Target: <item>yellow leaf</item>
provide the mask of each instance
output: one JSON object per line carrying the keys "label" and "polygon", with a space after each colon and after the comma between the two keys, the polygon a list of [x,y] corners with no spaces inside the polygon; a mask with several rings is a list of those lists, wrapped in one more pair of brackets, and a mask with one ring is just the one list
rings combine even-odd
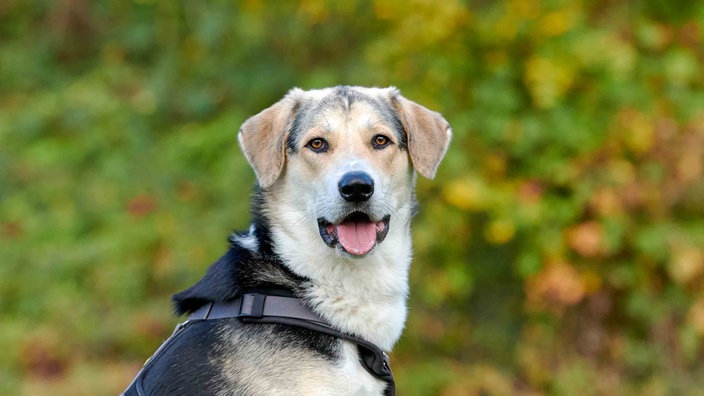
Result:
{"label": "yellow leaf", "polygon": [[565,64],[549,58],[533,56],[526,61],[524,81],[536,106],[542,108],[552,108],[563,97],[572,85],[574,80],[574,71]]}
{"label": "yellow leaf", "polygon": [[514,238],[515,232],[515,227],[513,223],[509,220],[495,220],[490,223],[485,230],[485,237],[487,241],[493,244],[503,244],[509,241]]}
{"label": "yellow leaf", "polygon": [[443,190],[443,196],[448,203],[459,208],[466,210],[480,210],[485,207],[485,201],[483,187],[480,183],[472,179],[465,179],[461,180],[457,180],[447,184]]}
{"label": "yellow leaf", "polygon": [[695,247],[683,245],[674,246],[672,256],[668,263],[667,268],[668,272],[672,279],[681,284],[685,284],[689,283],[704,273],[704,253]]}
{"label": "yellow leaf", "polygon": [[704,299],[700,298],[695,301],[690,308],[687,317],[687,322],[694,327],[694,328],[699,335],[704,336]]}
{"label": "yellow leaf", "polygon": [[553,11],[542,17],[539,24],[541,32],[545,35],[550,37],[562,35],[564,33],[569,29],[571,25],[571,21],[569,16],[566,12],[560,11]]}

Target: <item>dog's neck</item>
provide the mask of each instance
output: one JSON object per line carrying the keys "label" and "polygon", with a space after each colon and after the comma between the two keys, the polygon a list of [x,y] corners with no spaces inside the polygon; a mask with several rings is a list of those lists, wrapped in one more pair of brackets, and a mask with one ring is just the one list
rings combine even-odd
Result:
{"label": "dog's neck", "polygon": [[[305,279],[297,292],[313,310],[340,330],[360,337],[389,352],[400,336],[406,319],[406,300],[408,293],[408,274],[412,253],[410,231],[411,205],[407,208],[397,211],[391,219],[389,232],[384,242],[375,247],[373,251],[362,257],[353,257],[340,253],[324,244],[314,227],[306,227],[295,212],[284,209],[277,211],[278,218],[267,219],[265,239],[269,239],[273,252],[290,271]],[[269,212],[266,216],[274,216]]]}
{"label": "dog's neck", "polygon": [[[329,267],[322,276],[308,282],[305,286],[305,298],[314,310],[335,326],[349,333],[357,335],[375,344],[389,352],[400,336],[406,319],[406,300],[408,292],[408,270],[410,263],[410,240],[403,243],[408,248],[404,251],[392,252],[388,249],[380,248],[367,257],[350,260],[346,260],[339,257],[328,257],[326,261]],[[321,262],[312,258],[309,263]]]}

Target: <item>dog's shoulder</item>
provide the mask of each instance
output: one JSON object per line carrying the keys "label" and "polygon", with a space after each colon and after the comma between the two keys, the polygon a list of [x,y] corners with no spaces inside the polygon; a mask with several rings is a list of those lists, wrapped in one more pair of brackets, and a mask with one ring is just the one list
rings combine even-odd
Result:
{"label": "dog's shoulder", "polygon": [[206,303],[211,302],[226,301],[234,299],[240,291],[238,283],[238,272],[242,266],[238,265],[247,261],[250,254],[247,250],[235,247],[231,247],[225,254],[209,267],[205,275],[195,284],[191,287],[183,291],[173,295],[174,309],[177,315],[182,315],[196,310]]}
{"label": "dog's shoulder", "polygon": [[[216,394],[223,381],[221,372],[212,360],[217,351],[216,346],[220,344],[219,330],[222,324],[214,321],[201,321],[191,324],[175,333],[146,364],[141,375],[137,380],[144,393],[152,395],[209,395]],[[237,322],[231,321],[230,326],[235,326]]]}

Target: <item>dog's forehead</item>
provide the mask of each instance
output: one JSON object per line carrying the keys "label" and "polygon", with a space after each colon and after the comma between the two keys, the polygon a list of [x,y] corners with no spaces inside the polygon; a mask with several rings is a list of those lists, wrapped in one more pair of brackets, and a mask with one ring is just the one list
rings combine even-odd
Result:
{"label": "dog's forehead", "polygon": [[314,89],[305,91],[297,89],[296,93],[300,97],[310,101],[316,102],[352,100],[362,100],[367,99],[388,100],[392,97],[398,95],[398,90],[393,87],[383,88],[351,86],[338,86],[330,88]]}
{"label": "dog's forehead", "polygon": [[[406,136],[397,111],[392,102],[392,98],[399,93],[395,88],[375,88],[340,86],[339,87],[297,92],[299,104],[288,140],[289,149],[294,149],[300,137],[305,131],[313,128],[325,130],[333,130],[340,126],[339,123],[352,121],[358,123],[366,124],[370,127],[380,122],[386,124],[397,136],[402,148],[406,147]],[[357,119],[351,120],[352,116]]]}
{"label": "dog's forehead", "polygon": [[322,90],[308,91],[302,107],[300,110],[302,116],[314,122],[336,114],[343,114],[350,116],[353,109],[355,110],[355,115],[370,118],[379,118],[386,119],[391,118],[395,108],[391,105],[390,91],[376,88],[365,88],[341,86]]}

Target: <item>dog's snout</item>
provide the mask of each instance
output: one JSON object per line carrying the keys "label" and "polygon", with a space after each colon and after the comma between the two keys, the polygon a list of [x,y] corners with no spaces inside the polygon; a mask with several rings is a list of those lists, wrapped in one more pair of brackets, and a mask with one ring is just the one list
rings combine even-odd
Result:
{"label": "dog's snout", "polygon": [[366,172],[354,171],[346,173],[342,176],[338,184],[338,189],[341,196],[346,200],[350,202],[363,202],[369,200],[374,191],[374,181]]}

